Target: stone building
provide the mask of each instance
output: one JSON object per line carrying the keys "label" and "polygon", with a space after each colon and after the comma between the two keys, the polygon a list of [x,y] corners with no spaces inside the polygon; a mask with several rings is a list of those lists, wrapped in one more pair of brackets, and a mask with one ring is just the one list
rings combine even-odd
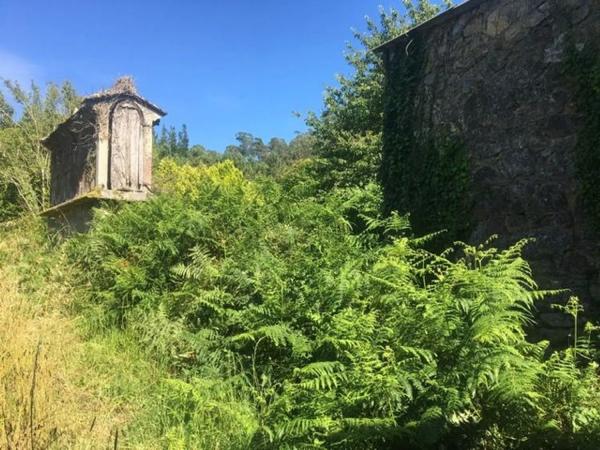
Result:
{"label": "stone building", "polygon": [[88,216],[90,207],[101,199],[134,201],[145,199],[151,188],[152,178],[152,128],[166,112],[139,96],[131,78],[122,77],[109,89],[84,98],[79,109],[42,141],[51,153],[51,176],[50,197],[51,207],[45,214],[66,221],[76,228],[81,228]]}
{"label": "stone building", "polygon": [[[411,96],[405,105],[414,116],[409,126],[416,137],[443,133],[458,136],[466,148],[473,201],[469,213],[474,221],[466,239],[477,243],[494,234],[499,234],[501,246],[525,237],[535,238],[526,255],[542,288],[569,288],[583,299],[588,313],[596,314],[600,303],[600,237],[589,221],[583,203],[576,163],[578,137],[585,122],[585,114],[577,108],[576,94],[565,75],[565,62],[571,47],[581,52],[600,43],[600,0],[468,0],[379,47],[386,71],[386,99],[384,137],[384,158],[398,151],[397,142],[389,138],[397,129],[407,112],[398,107],[402,88],[397,73],[411,64],[418,66],[412,73]],[[570,321],[547,304],[539,304],[539,312],[542,326],[538,337],[563,340]],[[394,189],[399,176],[388,170],[385,190]],[[413,62],[419,52],[420,63]]]}

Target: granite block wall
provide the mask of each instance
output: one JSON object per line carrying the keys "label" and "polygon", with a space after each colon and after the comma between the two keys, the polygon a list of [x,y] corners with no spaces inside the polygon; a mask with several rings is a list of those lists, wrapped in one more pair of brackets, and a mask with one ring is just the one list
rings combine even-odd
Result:
{"label": "granite block wall", "polygon": [[[417,134],[434,134],[440,130],[449,131],[463,140],[469,155],[473,195],[473,229],[468,239],[477,243],[496,233],[500,236],[499,245],[504,245],[524,237],[534,237],[535,241],[526,252],[542,288],[569,288],[584,301],[588,316],[597,316],[600,309],[600,236],[586,219],[578,184],[574,153],[583,118],[575,103],[574,92],[564,73],[564,62],[570,44],[579,49],[600,42],[600,0],[470,0],[455,11],[449,12],[389,43],[381,49],[387,67],[399,58],[410,57],[412,40],[418,37],[423,43],[424,59],[415,94],[415,110],[419,116]],[[546,302],[538,306],[541,327],[535,331],[537,337],[561,341],[568,338],[569,320]],[[556,302],[565,301],[568,295],[555,297]]]}

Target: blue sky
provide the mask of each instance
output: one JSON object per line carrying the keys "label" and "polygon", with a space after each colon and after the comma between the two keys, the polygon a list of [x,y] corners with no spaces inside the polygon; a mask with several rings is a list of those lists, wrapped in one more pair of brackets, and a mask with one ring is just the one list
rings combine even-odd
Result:
{"label": "blue sky", "polygon": [[0,0],[0,77],[27,82],[32,79],[41,84],[50,81],[72,80],[80,93],[88,94],[111,85],[117,76],[133,74],[141,94],[167,111],[163,124],[178,126],[187,123],[191,141],[218,150],[233,142],[236,131],[247,131],[266,140],[273,136],[289,139],[305,128],[303,119],[295,117],[292,112],[320,111],[325,86],[335,83],[335,74],[347,71],[343,56],[345,42],[352,40],[351,27],[363,29],[365,15],[377,17],[379,5],[400,7],[399,0],[257,0],[185,1],[123,0],[119,1],[63,0],[42,1]]}

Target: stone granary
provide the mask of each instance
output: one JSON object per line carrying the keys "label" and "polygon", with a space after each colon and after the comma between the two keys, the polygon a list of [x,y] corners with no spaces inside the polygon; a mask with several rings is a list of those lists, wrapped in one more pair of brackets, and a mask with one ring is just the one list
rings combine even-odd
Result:
{"label": "stone granary", "polygon": [[136,201],[145,199],[151,190],[152,176],[152,128],[166,113],[139,95],[131,78],[123,76],[111,88],[84,98],[79,109],[42,141],[51,152],[51,164],[50,209],[45,212],[46,216],[54,217],[76,229],[81,229],[89,216],[90,207],[103,199]]}
{"label": "stone granary", "polygon": [[[471,217],[472,225],[464,239],[478,243],[495,234],[500,235],[500,246],[528,237],[536,239],[527,248],[526,256],[541,287],[547,289],[568,288],[584,301],[587,312],[597,316],[600,305],[600,236],[598,228],[591,223],[582,198],[582,180],[578,163],[578,141],[594,132],[585,131],[587,114],[579,108],[577,91],[567,73],[567,60],[574,52],[598,54],[600,39],[600,0],[468,0],[377,48],[386,70],[383,158],[393,159],[403,142],[396,137],[411,134],[413,153],[421,151],[418,141],[423,137],[454,136],[467,153],[472,205],[463,215]],[[568,317],[546,303],[538,305],[542,327],[538,330],[540,337],[563,341],[572,324]],[[392,164],[384,165],[384,191],[396,191],[402,177]],[[600,177],[600,167],[583,167],[584,171],[597,170]]]}

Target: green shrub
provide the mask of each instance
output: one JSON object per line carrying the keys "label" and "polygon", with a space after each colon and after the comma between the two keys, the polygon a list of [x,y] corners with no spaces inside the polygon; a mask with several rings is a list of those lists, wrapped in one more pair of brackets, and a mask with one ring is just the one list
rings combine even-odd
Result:
{"label": "green shrub", "polygon": [[115,211],[98,210],[90,233],[70,243],[71,258],[81,267],[80,276],[87,293],[77,306],[85,313],[93,311],[97,326],[132,333],[147,353],[168,367],[173,377],[163,385],[164,409],[156,432],[163,441],[179,447],[210,446],[201,438],[207,432],[230,439],[232,447],[267,448],[437,448],[442,444],[449,448],[592,448],[599,431],[600,400],[596,365],[590,362],[589,334],[576,349],[545,357],[546,343],[528,344],[523,328],[532,321],[532,302],[545,294],[538,291],[527,263],[520,256],[526,240],[502,252],[485,245],[474,247],[462,245],[438,255],[422,250],[427,240],[409,237],[406,220],[393,214],[388,220],[379,217],[380,195],[377,188],[335,190],[324,198],[303,197],[272,182],[247,182],[231,164],[196,171],[174,165],[163,166],[166,192],[145,203],[127,205]]}

